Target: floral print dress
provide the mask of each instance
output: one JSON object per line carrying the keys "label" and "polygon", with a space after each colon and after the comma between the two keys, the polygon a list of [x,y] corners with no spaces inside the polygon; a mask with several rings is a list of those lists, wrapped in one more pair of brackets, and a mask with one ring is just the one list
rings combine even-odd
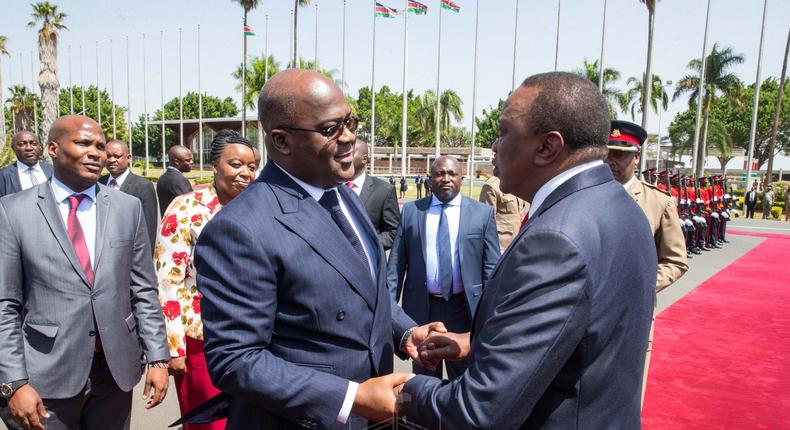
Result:
{"label": "floral print dress", "polygon": [[175,198],[165,212],[155,246],[154,259],[158,282],[159,298],[165,318],[169,349],[171,357],[184,357],[186,352],[186,336],[203,341],[203,329],[200,314],[200,303],[201,295],[196,288],[196,270],[193,263],[193,256],[198,237],[204,226],[222,208],[213,185],[206,189],[192,192]]}

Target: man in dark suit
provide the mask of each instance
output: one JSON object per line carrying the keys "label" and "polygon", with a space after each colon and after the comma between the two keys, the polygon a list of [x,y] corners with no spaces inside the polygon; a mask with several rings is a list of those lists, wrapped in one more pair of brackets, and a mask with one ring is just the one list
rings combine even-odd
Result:
{"label": "man in dark suit", "polygon": [[52,165],[45,163],[40,163],[38,160],[42,153],[42,146],[38,137],[33,133],[29,131],[20,131],[15,134],[12,139],[12,148],[15,153],[17,160],[16,162],[0,169],[0,197],[27,189],[46,181],[52,176]]}
{"label": "man in dark suit", "polygon": [[192,191],[192,187],[189,181],[183,174],[190,172],[192,168],[192,155],[191,150],[183,146],[175,145],[169,149],[168,154],[169,163],[167,169],[159,178],[156,185],[156,191],[159,203],[160,215],[163,215],[172,201],[176,197],[188,193]]}
{"label": "man in dark suit", "polygon": [[146,223],[150,246],[152,251],[155,243],[157,233],[159,216],[156,193],[153,184],[146,179],[132,173],[129,167],[131,160],[128,145],[120,140],[110,140],[106,146],[107,160],[105,166],[110,173],[101,177],[99,183],[131,195],[137,197],[141,202]]}
{"label": "man in dark suit", "polygon": [[419,199],[423,197],[422,195],[423,185],[428,186],[429,186],[426,182],[424,185],[424,180],[422,176],[418,174],[415,178],[415,182],[417,193],[417,198]]}
{"label": "man in dark suit", "polygon": [[[266,133],[265,141],[269,162],[255,182],[217,214],[201,233],[196,249],[197,285],[202,294],[201,309],[205,339],[205,354],[213,383],[230,398],[227,429],[290,429],[300,426],[327,429],[367,428],[367,420],[391,419],[395,404],[392,386],[404,382],[407,375],[387,375],[393,370],[393,353],[418,359],[416,347],[428,333],[429,327],[419,327],[393,302],[387,290],[383,247],[358,198],[348,187],[338,186],[354,177],[354,133],[358,123],[339,88],[329,79],[313,71],[291,69],[275,74],[262,89],[258,103],[259,118]],[[371,397],[372,391],[385,393]]]}
{"label": "man in dark suit", "polygon": [[751,189],[746,193],[744,197],[744,201],[746,208],[746,213],[745,217],[752,219],[754,218],[755,207],[757,202],[757,183],[753,183]]}
{"label": "man in dark suit", "polygon": [[[468,332],[485,284],[500,255],[497,232],[493,211],[490,207],[459,194],[463,178],[460,165],[454,157],[444,156],[436,159],[431,166],[431,188],[434,195],[404,205],[403,215],[388,262],[388,287],[395,301],[402,297],[402,306],[405,312],[419,324],[440,320],[450,332]],[[470,360],[447,362],[447,374],[451,379],[463,374]],[[415,363],[413,372],[441,377],[441,368],[431,371]]]}
{"label": "man in dark suit", "polygon": [[74,115],[61,117],[53,123],[48,140],[48,151],[54,162],[53,178],[33,188],[0,199],[0,366],[0,392],[8,408],[0,408],[0,415],[10,429],[99,429],[120,430],[129,428],[132,403],[132,390],[142,376],[140,358],[143,352],[149,364],[144,392],[152,397],[146,407],[154,407],[163,400],[168,386],[167,361],[169,357],[163,315],[158,301],[155,275],[140,202],[133,197],[97,184],[105,159],[104,136],[99,125],[90,118]]}
{"label": "man in dark suit", "polygon": [[400,219],[400,211],[394,186],[388,184],[384,181],[366,174],[366,169],[368,161],[368,150],[367,143],[358,138],[355,143],[354,156],[355,177],[345,184],[354,191],[363,202],[369,218],[377,232],[385,251],[390,250]]}
{"label": "man in dark suit", "polygon": [[499,120],[500,137],[494,162],[503,192],[511,193],[531,203],[526,224],[499,261],[481,297],[471,334],[438,336],[435,341],[426,340],[423,361],[432,361],[432,353],[460,358],[471,351],[473,363],[461,377],[449,382],[419,374],[407,382],[401,391],[410,398],[402,403],[402,412],[415,423],[432,428],[549,429],[589,428],[594,429],[640,429],[640,385],[655,295],[657,259],[652,233],[643,212],[602,162],[606,156],[610,122],[607,104],[590,81],[569,73],[555,72],[529,77],[509,96]]}

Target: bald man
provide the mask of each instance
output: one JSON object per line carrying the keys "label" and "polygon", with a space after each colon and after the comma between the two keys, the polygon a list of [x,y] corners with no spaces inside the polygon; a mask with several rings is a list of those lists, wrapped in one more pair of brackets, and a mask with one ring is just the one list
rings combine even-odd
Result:
{"label": "bald man", "polygon": [[360,139],[356,139],[354,154],[354,178],[344,184],[350,188],[358,195],[363,202],[370,220],[378,233],[385,251],[390,250],[400,219],[400,213],[395,187],[382,180],[366,174],[368,162],[368,148],[367,143]]}
{"label": "bald man", "polygon": [[212,380],[229,400],[227,429],[290,429],[300,427],[328,429],[364,429],[370,420],[377,421],[391,418],[395,400],[391,390],[386,398],[369,396],[372,386],[405,381],[406,374],[367,379],[393,372],[393,353],[418,359],[415,348],[428,333],[428,326],[418,327],[392,300],[386,289],[385,257],[381,242],[359,199],[343,183],[354,178],[354,141],[358,122],[338,87],[330,79],[311,71],[290,69],[273,76],[262,89],[258,104],[259,118],[266,133],[265,142],[269,161],[257,181],[219,212],[201,233],[196,249],[197,285],[203,296],[201,303],[207,361]]}
{"label": "bald man", "polygon": [[127,144],[120,140],[110,140],[106,146],[107,159],[106,166],[109,174],[101,177],[98,181],[102,184],[138,198],[141,202],[146,223],[150,246],[153,251],[158,228],[159,217],[157,197],[153,184],[148,180],[133,173],[130,168],[131,158]]}
{"label": "bald man", "polygon": [[163,317],[157,296],[156,281],[141,204],[138,199],[96,183],[106,160],[105,139],[99,125],[89,117],[72,115],[59,118],[52,125],[46,148],[55,166],[52,179],[27,190],[0,199],[0,393],[7,407],[0,408],[0,416],[10,429],[129,429],[133,390],[141,376],[140,357],[144,354],[150,366],[146,375],[147,409],[163,401],[168,385],[167,362],[169,358]]}
{"label": "bald man", "polygon": [[32,187],[49,179],[52,175],[52,165],[47,163],[40,163],[39,158],[42,154],[42,146],[38,136],[29,131],[19,131],[12,137],[12,148],[15,154],[17,161],[0,169],[0,197],[18,192]]}
{"label": "bald man", "polygon": [[172,201],[178,196],[189,193],[193,190],[191,184],[184,174],[190,172],[192,168],[192,153],[189,148],[179,145],[174,145],[168,151],[168,166],[166,170],[159,178],[156,185],[156,191],[159,203],[160,216],[164,214]]}

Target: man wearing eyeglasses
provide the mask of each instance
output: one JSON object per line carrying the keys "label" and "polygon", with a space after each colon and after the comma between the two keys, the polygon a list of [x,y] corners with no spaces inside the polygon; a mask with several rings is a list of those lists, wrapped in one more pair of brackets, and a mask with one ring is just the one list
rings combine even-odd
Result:
{"label": "man wearing eyeglasses", "polygon": [[337,186],[354,178],[354,133],[358,124],[340,90],[330,79],[311,71],[290,69],[273,76],[261,91],[258,109],[269,160],[256,182],[220,212],[203,230],[196,248],[197,285],[203,295],[201,303],[205,337],[205,353],[211,377],[229,403],[227,429],[268,429],[287,428],[364,429],[369,422],[389,419],[394,411],[394,395],[372,396],[369,392],[405,382],[407,374],[386,375],[393,370],[393,354],[418,360],[417,346],[431,330],[445,330],[441,324],[418,327],[392,300],[386,289],[386,264],[382,245],[358,197],[347,186]]}

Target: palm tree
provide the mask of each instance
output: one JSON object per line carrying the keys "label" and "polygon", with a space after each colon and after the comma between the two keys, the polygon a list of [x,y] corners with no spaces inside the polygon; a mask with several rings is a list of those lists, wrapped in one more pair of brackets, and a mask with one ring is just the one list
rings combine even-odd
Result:
{"label": "palm tree", "polygon": [[706,58],[706,64],[703,91],[701,98],[699,92],[699,77],[702,66],[702,62],[698,59],[691,60],[687,67],[695,73],[685,76],[678,81],[672,101],[687,93],[689,97],[688,102],[691,109],[701,100],[703,111],[703,134],[696,162],[695,172],[701,174],[704,166],[705,152],[711,108],[714,102],[722,96],[727,97],[736,107],[741,104],[740,98],[742,83],[738,76],[728,71],[732,66],[743,63],[745,59],[744,55],[734,53],[732,46],[720,50],[718,44],[714,44],[711,52]]}
{"label": "palm tree", "polygon": [[[0,73],[0,154],[2,154],[5,147],[6,142],[5,125],[5,106],[2,88],[3,88],[2,81],[2,73]],[[0,35],[0,70],[2,70],[1,64],[2,62],[2,55],[11,56],[6,46],[7,41],[7,37]]]}
{"label": "palm tree", "polygon": [[33,20],[28,23],[28,27],[33,28],[41,21],[41,27],[38,33],[40,68],[38,80],[41,92],[42,112],[41,130],[48,134],[51,124],[58,118],[58,107],[59,85],[57,65],[58,30],[68,30],[63,22],[67,15],[58,11],[58,6],[45,1],[41,1],[31,5],[33,10],[32,16]]}
{"label": "palm tree", "polygon": [[[440,128],[445,136],[450,128],[451,119],[457,122],[463,121],[463,102],[456,92],[452,90],[446,90],[441,93],[439,104],[440,111],[439,116]],[[431,90],[427,90],[419,100],[417,114],[425,145],[431,144],[429,137],[435,135],[436,99],[435,93]]]}
{"label": "palm tree", "polygon": [[[246,66],[247,60],[247,37],[246,30],[248,13],[259,5],[260,0],[232,0],[238,3],[243,7],[243,30],[244,34],[243,39],[243,59],[242,66]],[[246,104],[244,100],[247,92],[245,88],[246,83],[246,79],[243,78],[246,73],[246,67],[243,67],[241,72],[242,80],[241,78],[242,108],[242,135],[245,135],[246,127]]]}
{"label": "palm tree", "polygon": [[[625,113],[629,113],[633,121],[637,112],[641,114],[643,103],[642,97],[644,93],[643,87],[644,77],[641,79],[634,77],[629,77],[626,83],[628,87],[624,94],[620,98],[620,108]],[[669,99],[668,94],[664,90],[660,76],[653,74],[652,79],[653,77],[650,105],[651,104],[654,112],[658,112],[660,101],[662,110],[667,110]]]}
{"label": "palm tree", "polygon": [[300,6],[308,6],[311,4],[311,0],[294,0],[293,19],[293,48],[292,57],[290,65],[292,67],[297,67],[297,36],[298,10]]}
{"label": "palm tree", "polygon": [[265,60],[262,55],[252,57],[248,62],[245,78],[246,82],[242,86],[242,68],[240,64],[232,74],[233,78],[238,82],[235,88],[238,91],[244,91],[242,98],[242,103],[249,108],[254,109],[260,92],[264,85],[266,76],[272,76],[280,70],[279,65],[271,55]]}
{"label": "palm tree", "polygon": [[[32,130],[32,118],[35,108],[38,104],[38,96],[31,92],[23,85],[16,85],[9,88],[10,92],[10,96],[8,100],[10,111],[14,117],[15,123],[15,128],[13,132],[24,130]],[[34,132],[38,132],[36,129]]]}
{"label": "palm tree", "polygon": [[[641,125],[643,129],[647,129],[648,112],[647,107],[648,101],[652,100],[651,91],[653,88],[652,84],[648,85],[648,82],[652,82],[652,57],[654,29],[654,20],[656,4],[658,0],[638,0],[648,8],[648,41],[646,66],[643,83],[643,88],[645,93],[642,99],[642,113]],[[644,171],[646,160],[646,144],[641,147],[639,172]]]}
{"label": "palm tree", "polygon": [[[615,106],[620,103],[622,95],[621,91],[611,85],[620,78],[621,74],[618,70],[611,68],[605,68],[603,74],[603,89],[602,93],[608,104],[610,115],[613,119],[616,118],[617,110]],[[585,58],[581,69],[577,69],[575,73],[581,76],[585,77],[598,86],[600,81],[600,74],[599,59],[589,63]]]}

